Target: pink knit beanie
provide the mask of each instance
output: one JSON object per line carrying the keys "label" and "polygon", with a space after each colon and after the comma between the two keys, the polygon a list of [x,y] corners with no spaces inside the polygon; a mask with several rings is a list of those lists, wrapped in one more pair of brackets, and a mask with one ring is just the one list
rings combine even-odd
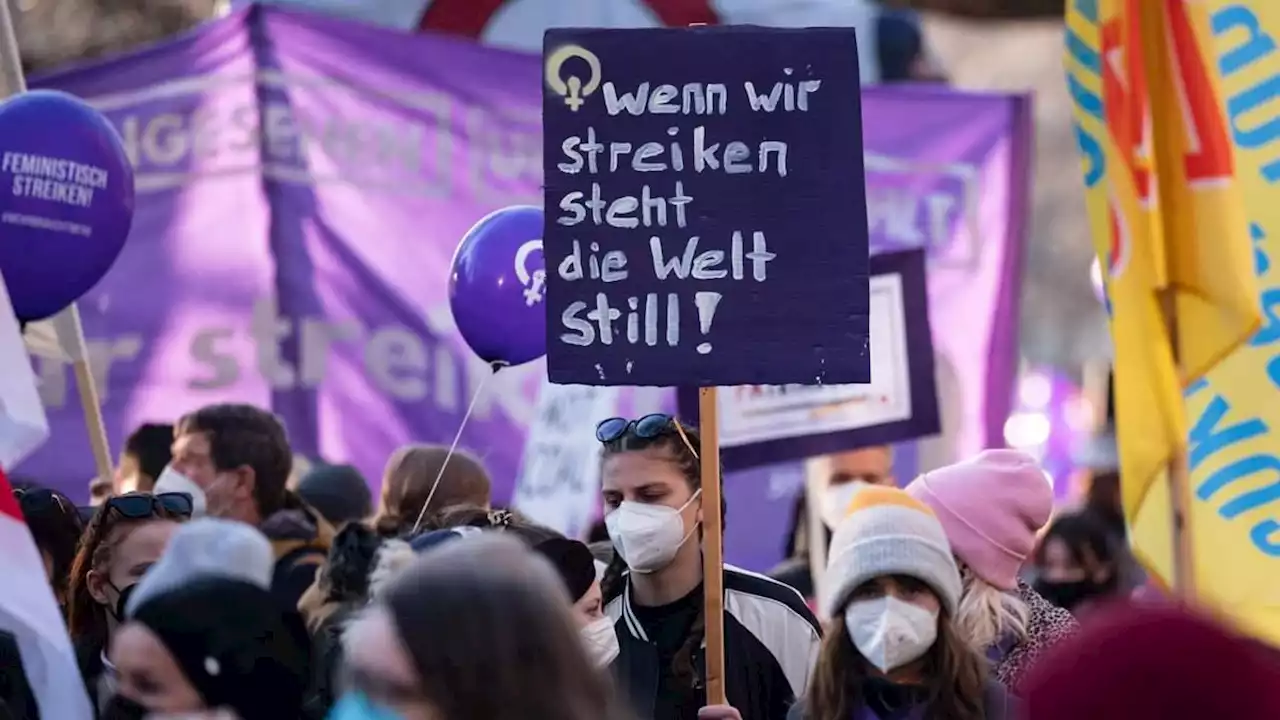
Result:
{"label": "pink knit beanie", "polygon": [[941,523],[956,556],[986,582],[1004,591],[1016,588],[1018,570],[1034,548],[1036,533],[1049,521],[1053,504],[1053,491],[1045,474],[1033,457],[1018,450],[996,449],[983,451],[973,458],[921,475],[906,488],[907,492],[932,508]]}

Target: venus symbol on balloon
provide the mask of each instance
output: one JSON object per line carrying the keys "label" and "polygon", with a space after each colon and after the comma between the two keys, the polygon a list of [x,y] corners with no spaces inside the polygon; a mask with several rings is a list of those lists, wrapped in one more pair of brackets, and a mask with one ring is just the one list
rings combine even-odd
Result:
{"label": "venus symbol on balloon", "polygon": [[527,305],[531,306],[542,301],[544,296],[546,272],[544,268],[536,269],[531,272],[528,267],[529,257],[536,252],[541,256],[543,248],[541,238],[524,243],[516,253],[515,266],[515,274],[525,288],[524,295]]}

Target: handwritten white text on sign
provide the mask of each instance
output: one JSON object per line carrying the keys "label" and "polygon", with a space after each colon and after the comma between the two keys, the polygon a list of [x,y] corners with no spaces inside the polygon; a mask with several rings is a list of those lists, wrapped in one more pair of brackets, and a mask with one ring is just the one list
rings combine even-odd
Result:
{"label": "handwritten white text on sign", "polygon": [[[734,230],[729,237],[705,242],[701,236],[687,232],[693,199],[681,180],[665,184],[642,182],[635,194],[606,197],[598,181],[562,195],[556,222],[569,228],[582,225],[641,231],[648,238],[644,248],[633,252],[648,255],[648,263],[633,264],[628,249],[602,251],[598,243],[572,242],[572,252],[555,268],[560,278],[568,282],[588,280],[607,284],[626,280],[633,270],[644,272],[651,268],[657,280],[732,280],[762,283],[767,280],[768,263],[776,258],[763,231],[748,229]],[[556,165],[563,174],[594,176],[624,172],[647,173],[773,173],[785,179],[788,171],[788,143],[767,139],[751,144],[739,139],[710,138],[701,124],[687,131],[674,125],[666,129],[667,139],[642,142],[602,141],[594,127],[562,140],[563,160]],[[622,342],[654,346],[665,340],[671,348],[680,345],[681,294],[676,292],[632,295],[620,300],[603,291],[596,293],[594,307],[583,301],[572,302],[561,314],[563,343],[581,346]],[[608,115],[723,115],[730,111],[727,85],[694,83],[682,86],[640,84],[633,92],[620,93],[613,83],[604,83],[603,92]],[[749,81],[743,84],[746,100],[752,112],[808,112],[812,95],[821,88],[821,80],[812,79],[796,83],[781,81],[764,93]],[[710,331],[722,293],[699,290],[692,297],[702,339],[695,349],[701,354],[711,353]]]}

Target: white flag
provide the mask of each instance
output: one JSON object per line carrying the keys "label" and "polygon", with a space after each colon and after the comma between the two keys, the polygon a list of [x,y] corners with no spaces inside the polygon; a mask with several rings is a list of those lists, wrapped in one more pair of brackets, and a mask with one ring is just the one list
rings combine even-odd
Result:
{"label": "white flag", "polygon": [[47,439],[49,432],[48,421],[38,392],[31,360],[24,345],[18,321],[14,313],[6,286],[0,278],[0,470],[10,471]]}

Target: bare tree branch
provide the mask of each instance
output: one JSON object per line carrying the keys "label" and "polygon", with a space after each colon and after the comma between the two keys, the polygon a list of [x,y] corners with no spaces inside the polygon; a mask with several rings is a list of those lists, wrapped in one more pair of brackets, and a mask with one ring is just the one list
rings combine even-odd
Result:
{"label": "bare tree branch", "polygon": [[15,9],[16,28],[24,63],[29,72],[37,72],[68,63],[127,51],[170,37],[213,17],[216,0],[8,0]]}

